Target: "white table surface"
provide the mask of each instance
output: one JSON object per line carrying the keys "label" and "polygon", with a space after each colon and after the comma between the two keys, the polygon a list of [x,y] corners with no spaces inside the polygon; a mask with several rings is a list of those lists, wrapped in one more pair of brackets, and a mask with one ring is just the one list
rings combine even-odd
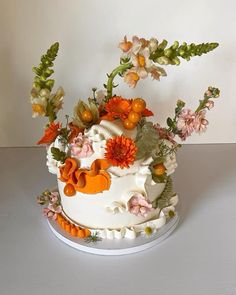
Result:
{"label": "white table surface", "polygon": [[170,237],[159,245],[140,253],[129,255],[112,257],[98,256],[80,252],[62,243],[51,233],[45,220],[41,213],[41,208],[36,202],[35,196],[45,189],[53,187],[56,183],[55,177],[47,173],[45,162],[45,150],[41,148],[0,148],[1,169],[0,176],[1,191],[0,196],[0,295],[7,295],[49,295],[60,294],[77,295],[98,294],[124,295],[128,294],[167,295],[236,295],[236,144],[225,144],[223,145],[192,145],[184,146],[178,155],[178,168],[175,175],[175,189],[181,198],[182,206],[182,219],[178,227]]}

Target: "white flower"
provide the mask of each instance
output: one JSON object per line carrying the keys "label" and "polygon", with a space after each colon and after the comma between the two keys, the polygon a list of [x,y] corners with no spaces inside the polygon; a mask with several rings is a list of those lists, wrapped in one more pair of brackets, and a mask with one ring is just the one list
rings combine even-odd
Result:
{"label": "white flower", "polygon": [[54,110],[56,113],[62,108],[63,100],[65,93],[62,87],[59,87],[55,94],[52,94],[50,99],[51,99],[52,102],[54,107],[56,108]]}
{"label": "white flower", "polygon": [[132,53],[131,56],[131,61],[134,66],[134,68],[133,70],[137,73],[139,77],[143,79],[147,77],[149,69],[152,67],[153,63],[149,58],[150,54],[149,48],[146,47],[138,52],[137,54]]}
{"label": "white flower", "polygon": [[171,205],[172,206],[169,206],[165,208],[162,209],[162,211],[168,220],[169,219],[170,219],[176,216],[175,209],[175,207]]}
{"label": "white flower", "polygon": [[102,102],[105,98],[107,94],[107,90],[97,90],[95,93],[95,97],[98,103],[101,104]]}
{"label": "white flower", "polygon": [[156,50],[158,46],[158,40],[155,38],[151,38],[149,42],[149,46],[150,52],[152,52],[156,51]]}
{"label": "white flower", "polygon": [[31,97],[32,109],[32,117],[34,118],[40,116],[44,116],[46,115],[47,99],[46,97],[39,97],[41,96],[34,98],[32,99]]}

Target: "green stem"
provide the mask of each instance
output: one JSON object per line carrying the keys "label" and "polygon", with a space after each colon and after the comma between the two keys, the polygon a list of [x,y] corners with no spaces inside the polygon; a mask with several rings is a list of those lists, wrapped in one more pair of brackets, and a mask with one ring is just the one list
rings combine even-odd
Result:
{"label": "green stem", "polygon": [[203,100],[201,100],[199,105],[195,112],[197,113],[206,107],[206,104],[210,97],[205,96]]}
{"label": "green stem", "polygon": [[113,86],[113,81],[115,77],[119,74],[122,74],[127,70],[133,67],[132,63],[124,63],[126,64],[122,64],[113,70],[109,76],[106,87],[107,91],[107,95],[105,101],[106,102],[111,98],[113,94],[112,93],[114,85]]}

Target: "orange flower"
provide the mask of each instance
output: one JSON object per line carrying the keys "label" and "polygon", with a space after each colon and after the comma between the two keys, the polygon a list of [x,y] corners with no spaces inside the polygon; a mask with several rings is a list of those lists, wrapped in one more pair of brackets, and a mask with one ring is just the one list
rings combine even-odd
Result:
{"label": "orange flower", "polygon": [[121,42],[120,42],[118,47],[124,52],[128,52],[131,48],[133,44],[131,43],[133,42],[127,41],[127,37],[125,36],[124,35],[124,40]]}
{"label": "orange flower", "polygon": [[130,138],[129,138],[122,136],[116,136],[116,137],[109,139],[106,144],[106,151],[105,156],[106,158],[112,165],[121,167],[122,169],[125,168],[129,168],[129,164],[130,165],[134,163],[137,150],[137,148],[134,141]]}
{"label": "orange flower", "polygon": [[129,113],[131,110],[131,101],[127,99],[125,99],[119,96],[114,96],[107,102],[105,106],[105,110],[107,111],[109,117],[118,118],[119,118],[123,120],[127,118]]}
{"label": "orange flower", "polygon": [[59,134],[59,129],[61,128],[61,124],[60,123],[54,124],[56,123],[52,122],[49,127],[45,129],[45,131],[44,136],[37,142],[38,146],[40,144],[50,144],[55,141],[56,138]]}
{"label": "orange flower", "polygon": [[133,70],[131,69],[132,70],[127,70],[124,76],[124,80],[131,88],[135,88],[136,85],[140,78],[138,74]]}

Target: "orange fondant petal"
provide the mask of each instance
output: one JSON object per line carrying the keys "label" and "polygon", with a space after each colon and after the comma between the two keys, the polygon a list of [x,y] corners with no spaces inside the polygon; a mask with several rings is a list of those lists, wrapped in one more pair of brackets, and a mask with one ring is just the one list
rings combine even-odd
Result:
{"label": "orange fondant petal", "polygon": [[91,170],[96,170],[94,171],[101,170],[105,170],[109,168],[110,167],[110,163],[105,159],[97,159],[92,163],[91,168]]}

